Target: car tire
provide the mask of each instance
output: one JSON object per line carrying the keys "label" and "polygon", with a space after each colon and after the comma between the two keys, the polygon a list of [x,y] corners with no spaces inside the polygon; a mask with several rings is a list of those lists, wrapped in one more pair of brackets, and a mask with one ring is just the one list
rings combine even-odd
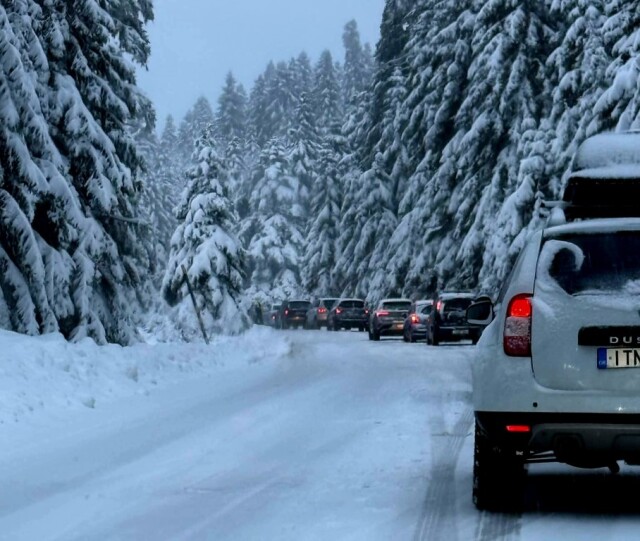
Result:
{"label": "car tire", "polygon": [[373,340],[373,335],[370,329],[368,329],[368,336],[369,340]]}
{"label": "car tire", "polygon": [[523,506],[526,471],[523,458],[515,456],[515,452],[508,453],[493,444],[480,428],[476,421],[474,448],[473,483],[473,490],[472,494],[473,502],[478,510],[504,512],[520,512]]}
{"label": "car tire", "polygon": [[380,333],[374,328],[372,332],[372,339],[375,341],[379,341],[380,339]]}
{"label": "car tire", "polygon": [[404,329],[403,332],[403,341],[407,343],[409,342],[409,338],[408,333],[406,329]]}
{"label": "car tire", "polygon": [[365,327],[363,326],[361,326],[358,328],[359,332],[363,332],[365,331]]}
{"label": "car tire", "polygon": [[407,340],[411,343],[415,343],[416,341],[416,339],[412,330],[409,330],[409,340]]}

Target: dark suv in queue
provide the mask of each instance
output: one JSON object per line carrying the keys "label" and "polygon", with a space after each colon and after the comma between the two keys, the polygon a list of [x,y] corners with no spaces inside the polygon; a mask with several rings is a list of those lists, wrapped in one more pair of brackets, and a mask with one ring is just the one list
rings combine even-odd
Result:
{"label": "dark suv in queue", "polygon": [[369,340],[379,341],[382,336],[403,336],[404,330],[404,322],[411,308],[412,304],[411,299],[399,298],[388,298],[380,301],[377,305],[376,309],[371,313],[369,323]]}
{"label": "dark suv in queue", "polygon": [[349,329],[356,328],[360,331],[364,331],[367,328],[369,312],[365,305],[365,300],[353,298],[351,299],[342,299],[336,303],[329,312],[327,323],[327,329],[336,331],[342,329]]}
{"label": "dark suv in queue", "polygon": [[476,297],[475,293],[463,292],[442,292],[433,299],[433,309],[428,316],[426,324],[426,340],[428,345],[438,345],[442,342],[453,342],[465,340],[471,340],[473,344],[477,343],[482,332],[482,327],[468,323],[466,316],[466,310],[473,302]]}
{"label": "dark suv in queue", "polygon": [[281,304],[277,321],[278,329],[285,329],[302,327],[305,325],[307,312],[311,306],[311,302],[308,300],[285,300]]}

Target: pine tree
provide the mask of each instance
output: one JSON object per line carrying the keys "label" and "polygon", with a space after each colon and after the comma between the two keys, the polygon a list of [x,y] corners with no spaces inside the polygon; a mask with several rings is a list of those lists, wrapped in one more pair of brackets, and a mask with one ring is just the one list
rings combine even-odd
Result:
{"label": "pine tree", "polygon": [[323,146],[320,150],[317,165],[317,175],[312,186],[311,209],[311,223],[306,239],[305,250],[302,267],[302,277],[304,289],[308,292],[318,296],[331,295],[336,295],[340,292],[336,285],[335,271],[336,267],[340,220],[341,196],[341,177],[340,162],[345,148],[341,137],[325,137]]}
{"label": "pine tree", "polygon": [[375,158],[373,166],[360,176],[356,184],[358,191],[355,197],[357,204],[348,206],[345,203],[342,219],[343,223],[352,224],[348,235],[340,239],[341,259],[337,265],[337,273],[346,278],[345,288],[374,302],[383,297],[386,293],[380,273],[380,262],[384,259],[382,255],[397,224],[397,220],[393,210],[392,182],[384,169],[384,156],[379,153]]}
{"label": "pine tree", "polygon": [[300,230],[300,207],[297,201],[299,189],[296,179],[291,176],[283,145],[280,139],[274,137],[263,150],[255,176],[251,205],[252,211],[248,221],[243,226],[245,236],[250,238],[248,250],[251,262],[251,282],[254,292],[263,292],[282,298],[300,293],[299,263],[304,243],[304,238]]}
{"label": "pine tree", "polygon": [[201,137],[202,133],[211,129],[215,123],[215,119],[213,111],[209,101],[206,97],[200,96],[196,101],[192,108],[187,112],[180,125],[178,135],[178,147],[182,155],[182,159],[184,163],[188,163],[192,157],[192,153],[197,140]]}
{"label": "pine tree", "polygon": [[312,108],[305,93],[300,98],[295,126],[290,130],[288,138],[288,161],[290,165],[292,175],[296,178],[296,183],[299,189],[296,199],[300,207],[300,219],[309,214],[309,197],[316,180],[318,168],[319,140]]}
{"label": "pine tree", "polygon": [[356,20],[351,20],[345,25],[343,33],[343,43],[345,51],[343,87],[343,101],[348,109],[355,109],[364,92],[369,89],[371,82],[370,64],[371,62],[362,46]]}
{"label": "pine tree", "polygon": [[197,331],[185,276],[185,271],[193,290],[197,307],[204,316],[205,327],[209,332],[237,334],[248,327],[248,317],[242,306],[241,298],[245,269],[245,254],[233,232],[236,228],[237,218],[227,192],[225,171],[222,160],[214,148],[210,135],[206,133],[197,141],[193,159],[196,164],[189,172],[189,184],[177,209],[177,217],[180,223],[172,237],[169,261],[163,284],[163,295],[171,306],[179,305],[178,314],[179,322],[187,336],[194,336]]}
{"label": "pine tree", "polygon": [[215,122],[216,130],[216,136],[223,148],[230,143],[231,140],[236,139],[241,142],[245,141],[246,133],[246,116],[247,98],[246,93],[241,84],[237,83],[232,73],[228,72],[225,83],[218,101],[218,105]]}
{"label": "pine tree", "polygon": [[593,114],[596,104],[606,87],[606,71],[611,60],[607,52],[603,28],[606,21],[603,2],[599,0],[575,0],[558,4],[552,14],[554,20],[563,21],[562,40],[548,58],[548,70],[547,83],[553,102],[551,111],[545,114],[555,128],[556,136],[550,147],[549,162],[554,165],[550,172],[553,184],[553,191],[559,195],[572,159],[578,147],[587,135],[587,127],[593,119]]}
{"label": "pine tree", "polygon": [[594,106],[594,117],[587,129],[587,135],[616,128],[622,130],[640,128],[640,98],[638,94],[638,83],[640,79],[639,59],[640,55],[640,10],[636,1],[626,2],[619,0],[606,0],[605,9],[606,20],[602,29],[605,45],[611,59],[606,71],[605,91]]}
{"label": "pine tree", "polygon": [[321,53],[320,58],[315,68],[314,98],[314,102],[316,114],[316,124],[321,135],[335,131],[335,127],[342,123],[342,105],[339,80],[331,54],[327,49]]}
{"label": "pine tree", "polygon": [[[477,278],[475,274],[481,265],[484,242],[481,220],[477,220],[478,203],[483,192],[507,179],[508,184],[504,192],[509,194],[514,190],[513,179],[517,178],[519,158],[517,154],[518,144],[529,122],[536,123],[540,117],[543,93],[543,73],[541,69],[547,53],[545,49],[550,40],[544,18],[545,9],[542,0],[524,5],[514,0],[491,0],[482,5],[475,21],[473,48],[474,60],[469,71],[469,89],[456,117],[457,132],[443,154],[443,164],[434,177],[434,184],[439,190],[431,203],[444,209],[437,223],[431,222],[432,226],[444,226],[445,236],[440,238],[435,263],[442,280],[448,287],[470,288],[476,285]],[[491,199],[493,207],[485,210],[488,221],[502,205],[503,199]]]}
{"label": "pine tree", "polygon": [[136,307],[144,300],[146,277],[149,268],[147,236],[138,211],[141,185],[137,176],[143,161],[129,129],[134,120],[151,117],[152,108],[136,87],[132,62],[145,63],[149,47],[144,25],[152,16],[150,2],[124,1],[103,5],[90,0],[78,0],[71,9],[64,0],[38,1],[12,1],[2,12],[2,42],[4,74],[11,73],[0,91],[6,115],[1,159],[2,175],[11,178],[1,193],[3,229],[0,262],[4,267],[2,280],[3,302],[11,314],[12,329],[32,333],[59,330],[70,338],[92,337],[99,342],[131,343],[135,336]]}

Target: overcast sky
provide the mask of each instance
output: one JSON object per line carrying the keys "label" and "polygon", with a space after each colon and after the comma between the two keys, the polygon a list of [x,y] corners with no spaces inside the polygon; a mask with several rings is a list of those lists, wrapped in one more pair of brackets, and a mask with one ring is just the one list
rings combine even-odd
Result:
{"label": "overcast sky", "polygon": [[269,61],[287,60],[305,50],[314,64],[323,49],[328,48],[337,60],[343,61],[342,33],[344,25],[351,19],[357,20],[362,42],[369,42],[375,49],[385,0],[155,0],[155,20],[148,27],[151,43],[151,56],[147,70],[140,70],[138,80],[139,86],[150,96],[156,106],[159,127],[163,126],[166,115],[171,114],[179,121],[200,95],[206,96],[214,107],[228,71],[232,71],[248,92]]}

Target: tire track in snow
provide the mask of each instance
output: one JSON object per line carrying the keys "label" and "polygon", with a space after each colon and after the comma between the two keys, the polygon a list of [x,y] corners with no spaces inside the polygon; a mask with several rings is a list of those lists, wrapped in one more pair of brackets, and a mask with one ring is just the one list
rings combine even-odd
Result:
{"label": "tire track in snow", "polygon": [[479,512],[480,516],[474,537],[475,541],[516,541],[520,539],[521,535],[521,515],[515,514],[501,513],[484,511]]}
{"label": "tire track in snow", "polygon": [[[473,421],[473,409],[469,406],[470,400],[470,393],[466,392],[458,399],[466,404],[465,409],[449,434],[446,430],[442,407],[438,412],[438,416],[431,419],[432,433],[431,441],[434,442],[431,477],[414,537],[414,541],[429,541],[439,539],[447,539],[447,541],[456,541],[458,537],[455,525],[456,511],[455,471],[458,458]],[[440,402],[445,408],[456,399],[444,398]]]}

